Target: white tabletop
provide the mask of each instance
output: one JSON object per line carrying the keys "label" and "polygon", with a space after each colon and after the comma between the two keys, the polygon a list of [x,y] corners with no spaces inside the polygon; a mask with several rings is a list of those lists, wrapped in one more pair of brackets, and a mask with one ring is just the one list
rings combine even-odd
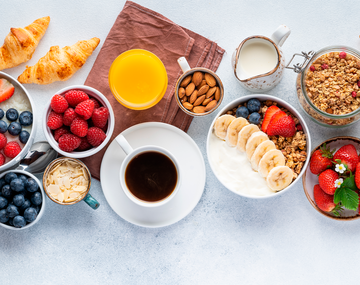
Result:
{"label": "white tabletop", "polygon": [[[207,117],[194,119],[188,132],[198,145],[205,158],[207,178],[204,194],[195,209],[185,218],[172,226],[156,229],[141,228],[124,221],[109,206],[102,192],[100,182],[93,180],[91,192],[102,205],[95,212],[83,202],[66,208],[48,200],[46,212],[38,224],[28,230],[15,232],[0,228],[0,284],[227,284],[342,284],[359,282],[358,275],[360,221],[340,222],[326,218],[314,210],[307,200],[300,182],[288,192],[271,199],[257,200],[242,198],[224,188],[214,176],[208,164],[205,147],[206,135],[214,114]],[[287,24],[293,31],[283,47],[287,61],[295,52],[315,50],[334,44],[341,44],[359,48],[360,21],[358,1],[303,1],[269,0],[197,1],[139,0],[138,3],[163,14],[175,22],[215,41],[227,51],[217,72],[224,84],[226,94],[222,105],[249,93],[237,83],[231,68],[230,60],[233,50],[245,37],[256,34],[270,35],[281,24]],[[30,1],[4,1],[1,6],[0,39],[5,38],[11,27],[22,27],[43,16],[51,15],[51,24],[28,65],[33,65],[54,45],[64,46],[96,36],[101,39],[100,45],[81,70],[66,82],[58,82],[45,86],[31,85],[27,87],[38,106],[43,106],[57,90],[69,85],[83,84],[110,29],[124,4],[124,0],[90,1],[80,0],[45,1],[34,0]],[[339,130],[328,129],[319,126],[306,117],[314,146],[326,139],[338,135],[357,135],[360,129],[359,124]],[[300,110],[295,93],[295,73],[286,69],[284,77],[278,86],[267,93],[286,100]],[[26,63],[18,67],[4,71],[15,77],[23,71]],[[36,140],[45,140],[39,119]]]}

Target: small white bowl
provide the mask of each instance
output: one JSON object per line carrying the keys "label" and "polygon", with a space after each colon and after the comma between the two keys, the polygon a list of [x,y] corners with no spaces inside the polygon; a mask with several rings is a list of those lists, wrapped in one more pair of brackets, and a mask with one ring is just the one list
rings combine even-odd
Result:
{"label": "small white bowl", "polygon": [[22,174],[26,176],[34,179],[37,183],[39,187],[42,197],[42,202],[40,211],[37,216],[36,220],[32,222],[21,228],[17,228],[13,226],[8,225],[1,223],[0,222],[0,226],[2,226],[7,229],[14,230],[23,230],[28,228],[32,226],[38,222],[41,218],[43,215],[45,208],[45,195],[44,191],[42,187],[42,183],[32,174],[28,172],[21,170],[10,170],[0,174],[0,178],[4,177],[7,173],[12,172],[18,174]]}
{"label": "small white bowl", "polygon": [[[229,190],[238,195],[249,198],[260,199],[264,199],[276,196],[281,194],[292,188],[295,184],[295,183],[299,181],[306,170],[308,164],[310,159],[311,143],[310,133],[307,126],[305,121],[296,109],[288,103],[283,100],[273,96],[264,94],[252,94],[237,99],[231,102],[221,109],[217,115],[214,119],[210,126],[207,138],[207,154],[209,163],[212,170],[214,174],[222,185]],[[214,169],[214,166],[210,158],[209,151],[209,146],[211,135],[212,137],[214,123],[218,117],[224,114],[228,111],[236,107],[240,104],[244,103],[253,98],[263,101],[270,100],[278,103],[278,106],[281,106],[285,108],[296,117],[303,128],[303,130],[306,135],[306,150],[308,155],[306,160],[299,175],[289,186],[282,190],[274,193],[270,195],[263,196],[247,195],[245,193],[241,193],[235,190],[228,187],[222,183]],[[264,179],[260,176],[259,174],[259,179]]]}
{"label": "small white bowl", "polygon": [[64,156],[72,158],[83,158],[91,156],[95,154],[101,150],[109,141],[113,133],[114,128],[115,124],[115,120],[114,113],[112,107],[106,97],[100,92],[94,88],[83,85],[72,85],[74,86],[69,86],[60,90],[53,95],[57,94],[61,95],[65,93],[70,90],[79,90],[83,91],[91,97],[93,97],[99,101],[103,106],[107,107],[109,111],[108,126],[106,133],[106,139],[98,146],[85,151],[80,151],[66,152],[60,149],[53,135],[51,129],[47,125],[47,119],[51,111],[51,105],[50,107],[51,98],[47,105],[43,120],[43,129],[47,140],[52,147],[59,153]]}

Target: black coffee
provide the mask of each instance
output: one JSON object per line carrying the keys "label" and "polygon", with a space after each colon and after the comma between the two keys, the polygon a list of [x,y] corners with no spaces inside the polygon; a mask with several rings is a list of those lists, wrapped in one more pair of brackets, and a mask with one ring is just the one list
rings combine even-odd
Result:
{"label": "black coffee", "polygon": [[153,151],[149,151],[140,154],[134,157],[129,163],[125,172],[125,180],[128,188],[132,194],[141,200],[151,202],[159,201],[168,197],[174,191],[177,181],[177,171],[173,162],[165,155],[161,153]]}

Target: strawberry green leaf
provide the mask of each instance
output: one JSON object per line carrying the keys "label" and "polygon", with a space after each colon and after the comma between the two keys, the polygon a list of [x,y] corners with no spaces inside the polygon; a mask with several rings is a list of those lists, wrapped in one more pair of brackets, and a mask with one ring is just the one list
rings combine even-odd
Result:
{"label": "strawberry green leaf", "polygon": [[357,190],[357,187],[355,181],[355,177],[351,174],[350,173],[350,177],[346,178],[342,184],[341,183],[341,187],[342,187],[348,188],[352,190]]}
{"label": "strawberry green leaf", "polygon": [[358,208],[359,202],[359,198],[358,194],[354,191],[350,189],[345,187],[342,184],[342,187],[338,188],[335,193],[334,198],[334,203],[337,204],[341,201],[341,204],[346,208],[350,210],[355,210]]}

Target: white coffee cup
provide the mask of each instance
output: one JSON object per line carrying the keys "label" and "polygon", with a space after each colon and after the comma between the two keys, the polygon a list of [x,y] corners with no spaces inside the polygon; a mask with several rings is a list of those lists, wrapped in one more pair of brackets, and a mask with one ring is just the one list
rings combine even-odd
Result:
{"label": "white coffee cup", "polygon": [[[167,150],[161,147],[152,145],[148,145],[133,149],[123,135],[119,134],[115,139],[120,146],[123,150],[125,152],[126,156],[121,165],[120,170],[119,177],[121,186],[123,190],[129,199],[135,203],[141,206],[146,207],[158,207],[163,205],[169,202],[177,193],[180,187],[181,182],[181,178],[179,165],[175,157]],[[125,177],[126,170],[128,166],[132,159],[141,154],[149,152],[156,152],[160,153],[164,155],[172,161],[176,169],[177,175],[177,179],[176,184],[173,190],[170,195],[163,199],[158,201],[146,201],[139,198],[134,195],[130,190],[127,185]]]}

